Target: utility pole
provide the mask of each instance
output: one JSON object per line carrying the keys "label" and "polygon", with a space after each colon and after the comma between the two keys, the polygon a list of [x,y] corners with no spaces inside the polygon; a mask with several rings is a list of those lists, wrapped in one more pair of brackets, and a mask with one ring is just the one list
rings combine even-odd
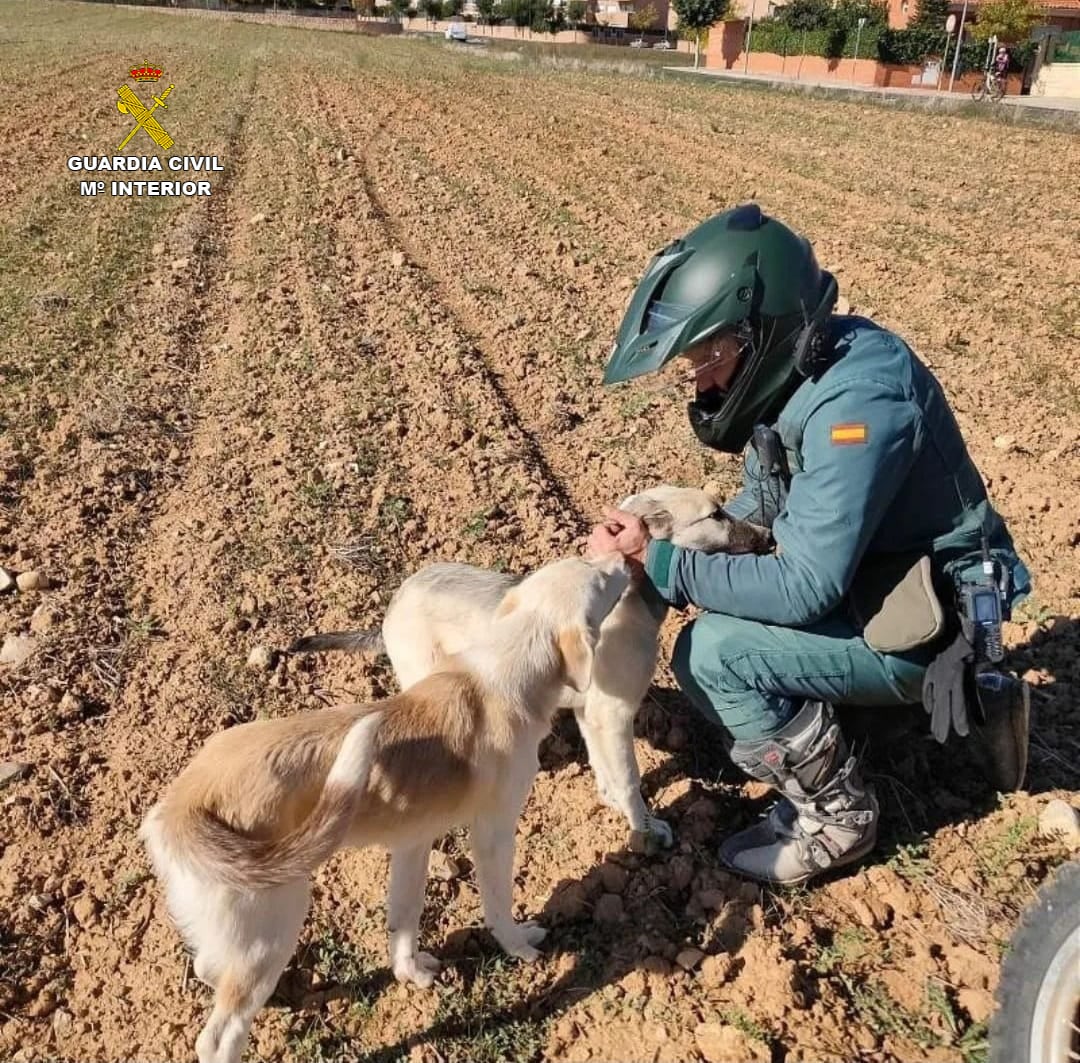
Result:
{"label": "utility pole", "polygon": [[744,74],[748,73],[748,66],[753,25],[755,9],[756,9],[756,0],[753,0],[750,16],[745,46],[744,67]]}
{"label": "utility pole", "polygon": [[959,26],[957,32],[957,36],[948,91],[951,93],[953,89],[963,37],[968,5],[968,0],[964,0]]}
{"label": "utility pole", "polygon": [[867,21],[867,17],[859,17],[857,25],[857,33],[853,63],[852,74],[852,83],[854,84],[856,76],[859,46],[862,29]]}

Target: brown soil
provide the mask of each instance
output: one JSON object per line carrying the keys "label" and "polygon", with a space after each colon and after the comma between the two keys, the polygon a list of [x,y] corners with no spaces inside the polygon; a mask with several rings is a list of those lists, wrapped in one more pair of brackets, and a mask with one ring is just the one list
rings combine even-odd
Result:
{"label": "brown soil", "polygon": [[[520,571],[577,547],[600,506],[650,482],[737,484],[738,468],[694,444],[678,392],[600,390],[599,372],[630,286],[654,248],[715,210],[752,196],[810,234],[853,307],[901,330],[943,379],[978,464],[1036,577],[1036,597],[1009,628],[1010,664],[1035,684],[1035,719],[1028,791],[998,799],[981,780],[966,749],[914,735],[871,754],[886,817],[879,851],[859,870],[804,891],[765,892],[722,873],[713,854],[719,837],[756,817],[766,798],[726,767],[716,736],[690,714],[665,668],[641,713],[638,752],[649,800],[677,828],[678,848],[654,858],[628,852],[622,820],[600,805],[573,720],[559,720],[519,831],[516,904],[553,929],[534,968],[504,960],[483,932],[465,837],[440,840],[462,874],[430,883],[424,940],[448,965],[429,993],[394,986],[385,967],[383,854],[341,854],[318,872],[315,906],[293,965],[254,1030],[258,1059],[978,1061],[1003,945],[1031,892],[1066,852],[1036,831],[1038,811],[1052,795],[1075,801],[1080,593],[1080,406],[1074,352],[1080,316],[1074,270],[1080,215],[1065,179],[1080,163],[1076,137],[1047,130],[692,84],[464,55],[437,44],[230,25],[192,36],[185,20],[85,6],[6,4],[0,12],[12,59],[0,86],[22,108],[0,120],[9,151],[0,165],[0,566],[45,574],[54,586],[0,596],[0,635],[34,635],[37,651],[19,667],[0,665],[0,759],[30,766],[0,789],[0,1057],[15,1060],[188,1059],[209,998],[192,975],[135,835],[142,813],[203,740],[222,726],[393,690],[386,665],[347,658],[277,659],[262,673],[245,666],[254,645],[280,649],[305,630],[377,626],[392,589],[422,562],[453,558]],[[132,60],[162,64],[176,85],[165,122],[181,154],[216,154],[229,166],[206,201],[81,198],[68,154],[110,154],[129,127],[112,100]],[[69,71],[57,92],[39,91],[35,69]]]}

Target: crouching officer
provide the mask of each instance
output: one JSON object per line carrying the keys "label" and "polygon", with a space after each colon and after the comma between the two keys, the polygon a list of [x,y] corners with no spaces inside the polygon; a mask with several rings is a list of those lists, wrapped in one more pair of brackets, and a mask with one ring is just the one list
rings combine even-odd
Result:
{"label": "crouching officer", "polygon": [[745,487],[724,511],[771,527],[777,550],[765,556],[708,555],[650,538],[640,519],[613,509],[589,537],[591,552],[617,550],[641,566],[642,587],[679,609],[694,605],[705,611],[681,631],[671,663],[681,687],[698,709],[724,729],[732,760],[749,775],[772,785],[782,797],[761,822],[725,840],[719,855],[728,868],[758,880],[792,885],[863,857],[875,845],[879,808],[838,723],[835,705],[890,707],[923,702],[939,742],[952,732],[979,738],[994,785],[1006,791],[1021,786],[1027,759],[1028,695],[1027,685],[993,668],[1001,658],[1001,621],[1030,591],[1029,575],[1000,516],[994,511],[938,381],[898,336],[864,317],[836,315],[837,283],[818,263],[809,242],[753,205],[743,205],[706,221],[656,254],[632,296],[605,371],[605,385],[659,371],[677,357],[692,366],[696,390],[688,411],[694,434],[707,448],[744,455]]}

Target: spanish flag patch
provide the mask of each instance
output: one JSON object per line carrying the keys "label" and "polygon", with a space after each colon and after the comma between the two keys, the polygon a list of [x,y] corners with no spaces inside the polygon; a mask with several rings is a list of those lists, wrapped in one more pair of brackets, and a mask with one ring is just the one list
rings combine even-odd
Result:
{"label": "spanish flag patch", "polygon": [[833,445],[844,445],[865,444],[868,439],[868,429],[866,423],[833,424],[830,429],[830,440]]}

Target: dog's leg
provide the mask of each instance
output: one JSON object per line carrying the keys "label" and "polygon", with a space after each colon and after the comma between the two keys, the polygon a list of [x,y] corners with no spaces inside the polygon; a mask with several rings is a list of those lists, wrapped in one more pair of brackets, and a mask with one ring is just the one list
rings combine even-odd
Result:
{"label": "dog's leg", "polygon": [[593,771],[599,796],[603,804],[615,811],[622,812],[623,810],[616,798],[610,780],[610,774],[605,753],[596,729],[589,720],[586,701],[575,705],[573,710],[578,727],[586,746],[589,764]]}
{"label": "dog's leg", "polygon": [[651,814],[641,794],[641,778],[634,748],[633,724],[637,706],[606,694],[593,687],[587,692],[584,713],[604,766],[608,794],[616,807],[627,819],[631,832],[640,836],[645,848],[672,846],[674,839],[673,831],[666,822]]}
{"label": "dog's leg", "polygon": [[307,911],[310,894],[309,882],[302,882],[263,891],[227,894],[217,902],[218,937],[211,946],[216,954],[214,966],[222,971],[217,980],[213,1012],[195,1043],[199,1063],[241,1063],[254,1017],[272,993],[292,953]]}
{"label": "dog's leg", "polygon": [[484,912],[485,923],[501,947],[509,954],[530,962],[535,961],[541,955],[536,948],[548,931],[532,921],[515,922],[512,913],[513,871],[516,825],[537,769],[536,751],[534,747],[514,765],[499,800],[472,821],[470,836]]}
{"label": "dog's leg", "polygon": [[428,843],[393,849],[391,859],[390,882],[388,906],[388,924],[390,935],[390,954],[393,973],[398,982],[411,982],[423,988],[430,988],[441,966],[438,960],[430,954],[418,951],[419,925],[423,906],[428,865],[432,844]]}

